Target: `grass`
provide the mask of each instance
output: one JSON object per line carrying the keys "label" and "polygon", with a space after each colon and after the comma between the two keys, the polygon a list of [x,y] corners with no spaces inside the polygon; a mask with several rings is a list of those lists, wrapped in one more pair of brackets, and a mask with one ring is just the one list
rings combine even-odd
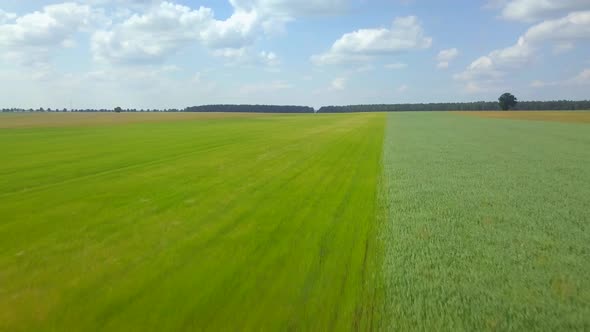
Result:
{"label": "grass", "polygon": [[377,260],[374,217],[376,188],[384,129],[384,115],[371,114],[350,116],[278,115],[227,116],[213,119],[207,115],[192,120],[93,126],[38,127],[0,130],[0,271],[0,331],[180,330],[287,329],[323,330],[366,329],[373,322],[372,309],[377,301],[373,287]]}
{"label": "grass", "polygon": [[590,231],[590,130],[586,122],[589,112],[558,113],[535,112],[431,113],[280,115],[247,114],[0,114],[0,331],[321,330],[467,330],[590,330]]}
{"label": "grass", "polygon": [[467,115],[487,118],[500,119],[513,119],[543,121],[548,121],[570,123],[590,123],[590,112],[586,111],[512,111],[508,112],[504,111],[480,111],[476,112],[456,112],[456,114]]}
{"label": "grass", "polygon": [[390,323],[393,330],[512,330],[519,331],[542,330],[588,330],[590,326],[590,234],[589,230],[590,214],[590,133],[588,125],[533,121],[488,119],[454,114],[405,113],[389,115],[384,148],[384,186],[381,200],[389,213],[382,236],[389,247],[385,265]]}
{"label": "grass", "polygon": [[230,118],[234,119],[239,118],[250,118],[261,117],[261,114],[231,113],[197,113],[181,112],[167,113],[163,112],[159,113],[128,112],[118,113],[96,112],[63,113],[6,113],[0,114],[0,129],[19,128],[37,128],[60,127],[80,127],[114,125],[124,125],[137,123],[172,122],[197,120],[218,119]]}

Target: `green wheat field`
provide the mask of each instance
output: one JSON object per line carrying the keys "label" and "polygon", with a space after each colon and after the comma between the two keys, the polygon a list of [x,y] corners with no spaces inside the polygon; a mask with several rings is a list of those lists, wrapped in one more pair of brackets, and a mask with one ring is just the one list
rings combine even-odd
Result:
{"label": "green wheat field", "polygon": [[0,331],[236,331],[240,330],[385,331],[420,330],[427,331],[590,330],[590,112],[424,113],[311,114],[287,115],[243,114],[0,114]]}

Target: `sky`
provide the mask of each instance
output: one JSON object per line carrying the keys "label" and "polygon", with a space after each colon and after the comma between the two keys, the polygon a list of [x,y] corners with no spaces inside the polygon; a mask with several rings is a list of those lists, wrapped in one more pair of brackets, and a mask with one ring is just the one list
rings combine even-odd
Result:
{"label": "sky", "polygon": [[90,0],[86,1],[2,0],[0,4],[0,107],[43,108],[178,108],[206,104],[278,104],[319,106],[328,105],[375,104],[495,100],[504,92],[511,92],[521,100],[590,99],[590,0],[201,0]]}

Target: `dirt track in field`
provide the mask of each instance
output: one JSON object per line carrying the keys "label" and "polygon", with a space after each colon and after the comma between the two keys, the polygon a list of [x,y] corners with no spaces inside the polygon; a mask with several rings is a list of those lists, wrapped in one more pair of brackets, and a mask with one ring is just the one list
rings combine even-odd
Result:
{"label": "dirt track in field", "polygon": [[0,114],[0,128],[20,128],[53,127],[85,126],[106,125],[111,125],[135,123],[143,123],[169,121],[200,120],[221,119],[219,118],[261,117],[266,115],[259,112],[255,114],[247,113],[204,113],[176,112],[174,113],[14,113]]}
{"label": "dirt track in field", "polygon": [[522,120],[547,121],[573,123],[590,123],[590,111],[510,111],[506,112],[502,111],[470,111],[468,112],[453,112],[453,113],[462,115],[482,117],[484,118],[505,119]]}

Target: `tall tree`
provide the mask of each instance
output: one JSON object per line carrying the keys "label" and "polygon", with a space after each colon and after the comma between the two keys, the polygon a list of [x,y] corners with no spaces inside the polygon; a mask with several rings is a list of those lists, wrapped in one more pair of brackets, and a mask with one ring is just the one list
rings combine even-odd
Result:
{"label": "tall tree", "polygon": [[505,111],[515,107],[516,106],[518,102],[516,97],[510,93],[503,93],[499,98],[499,104],[501,109]]}
{"label": "tall tree", "polygon": [[117,107],[113,110],[117,113],[118,113],[122,112],[122,108],[121,107]]}

